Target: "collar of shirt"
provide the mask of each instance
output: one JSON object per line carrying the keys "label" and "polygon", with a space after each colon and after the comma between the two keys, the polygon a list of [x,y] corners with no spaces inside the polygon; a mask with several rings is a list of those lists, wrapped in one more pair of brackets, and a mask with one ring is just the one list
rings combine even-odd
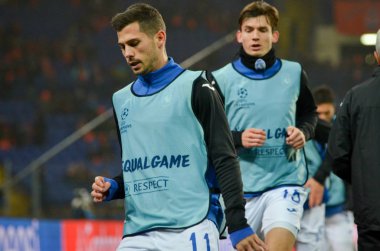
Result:
{"label": "collar of shirt", "polygon": [[169,58],[168,63],[163,67],[157,70],[147,74],[143,75],[138,75],[137,79],[132,86],[132,90],[136,95],[141,96],[145,96],[154,94],[160,91],[170,84],[177,76],[181,74],[185,70],[181,66],[174,62],[173,58]]}
{"label": "collar of shirt", "polygon": [[232,64],[236,71],[249,78],[257,80],[262,80],[267,79],[272,77],[280,70],[282,65],[282,61],[280,59],[276,59],[274,64],[271,67],[264,70],[258,71],[252,69],[247,67],[242,63],[241,58],[237,59]]}

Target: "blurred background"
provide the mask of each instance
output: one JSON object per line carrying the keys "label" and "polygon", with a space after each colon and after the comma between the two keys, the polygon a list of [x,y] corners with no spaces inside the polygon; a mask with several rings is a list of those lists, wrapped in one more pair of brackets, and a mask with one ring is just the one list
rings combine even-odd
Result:
{"label": "blurred background", "polygon": [[[119,50],[116,34],[109,25],[111,17],[136,1],[118,0],[0,0],[0,212],[0,216],[52,219],[84,218],[89,219],[123,219],[123,201],[93,205],[89,196],[94,176],[99,175],[112,177],[120,173],[120,152],[114,121],[110,112],[112,94],[134,79]],[[300,62],[309,75],[311,89],[323,84],[329,86],[335,91],[338,105],[348,89],[371,75],[375,62],[372,53],[375,47],[362,45],[360,38],[363,33],[375,33],[380,27],[380,0],[286,0],[268,1],[280,10],[280,41],[275,47],[278,56]],[[239,47],[237,42],[224,39],[236,31],[239,12],[250,1],[238,0],[231,1],[211,0],[162,0],[148,1],[162,13],[167,25],[168,40],[167,47],[168,54],[180,63],[206,48],[200,60],[193,60],[187,65],[191,69],[203,69],[214,70],[224,65],[235,57]],[[208,47],[218,41],[222,41],[218,47]]]}

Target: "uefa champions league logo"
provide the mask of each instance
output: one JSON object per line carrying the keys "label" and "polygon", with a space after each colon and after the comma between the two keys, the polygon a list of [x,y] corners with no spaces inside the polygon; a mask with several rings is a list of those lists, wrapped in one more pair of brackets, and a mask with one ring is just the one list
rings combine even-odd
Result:
{"label": "uefa champions league logo", "polygon": [[242,87],[238,89],[236,93],[238,97],[235,104],[238,109],[242,109],[249,108],[255,106],[255,102],[254,101],[250,99],[248,100],[247,98],[248,94],[248,90],[245,88]]}
{"label": "uefa champions league logo", "polygon": [[240,98],[243,99],[247,97],[248,93],[247,89],[243,88],[239,88],[241,89],[238,89],[238,93],[237,93]]}
{"label": "uefa champions league logo", "polygon": [[125,120],[128,115],[129,109],[128,108],[124,108],[124,109],[121,115],[121,119],[124,120]]}
{"label": "uefa champions league logo", "polygon": [[126,119],[129,114],[129,109],[125,107],[122,111],[120,116],[121,120],[120,123],[120,127],[119,129],[121,134],[126,133],[127,133],[127,132],[131,127],[132,129],[132,124],[128,123],[128,119],[127,121]]}

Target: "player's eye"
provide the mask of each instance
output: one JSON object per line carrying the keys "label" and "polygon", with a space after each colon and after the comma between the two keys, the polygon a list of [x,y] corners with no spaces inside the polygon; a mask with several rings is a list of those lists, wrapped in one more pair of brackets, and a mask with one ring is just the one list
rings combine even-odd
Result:
{"label": "player's eye", "polygon": [[141,42],[138,40],[132,40],[128,42],[128,45],[132,47],[134,47],[139,46],[137,45]]}

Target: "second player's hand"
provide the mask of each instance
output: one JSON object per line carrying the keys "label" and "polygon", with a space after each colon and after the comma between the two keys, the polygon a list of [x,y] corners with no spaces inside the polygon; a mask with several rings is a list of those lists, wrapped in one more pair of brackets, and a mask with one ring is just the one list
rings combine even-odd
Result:
{"label": "second player's hand", "polygon": [[304,146],[306,142],[304,133],[299,129],[293,126],[289,126],[287,129],[287,133],[288,135],[286,139],[286,144],[291,146],[295,149],[299,149],[303,147]]}
{"label": "second player's hand", "polygon": [[256,147],[261,146],[265,143],[266,138],[266,134],[264,130],[260,129],[252,128],[247,128],[242,134],[242,143],[243,147],[248,148]]}
{"label": "second player's hand", "polygon": [[108,194],[108,191],[111,185],[109,182],[105,182],[104,177],[101,176],[96,176],[92,185],[92,189],[91,196],[93,197],[93,201],[96,202],[101,202],[105,199]]}
{"label": "second player's hand", "polygon": [[305,185],[305,187],[310,189],[309,200],[309,207],[312,208],[321,204],[323,199],[324,186],[322,185],[313,178],[310,178]]}
{"label": "second player's hand", "polygon": [[255,234],[253,234],[240,241],[236,246],[236,249],[239,251],[265,251],[269,250],[266,244]]}

